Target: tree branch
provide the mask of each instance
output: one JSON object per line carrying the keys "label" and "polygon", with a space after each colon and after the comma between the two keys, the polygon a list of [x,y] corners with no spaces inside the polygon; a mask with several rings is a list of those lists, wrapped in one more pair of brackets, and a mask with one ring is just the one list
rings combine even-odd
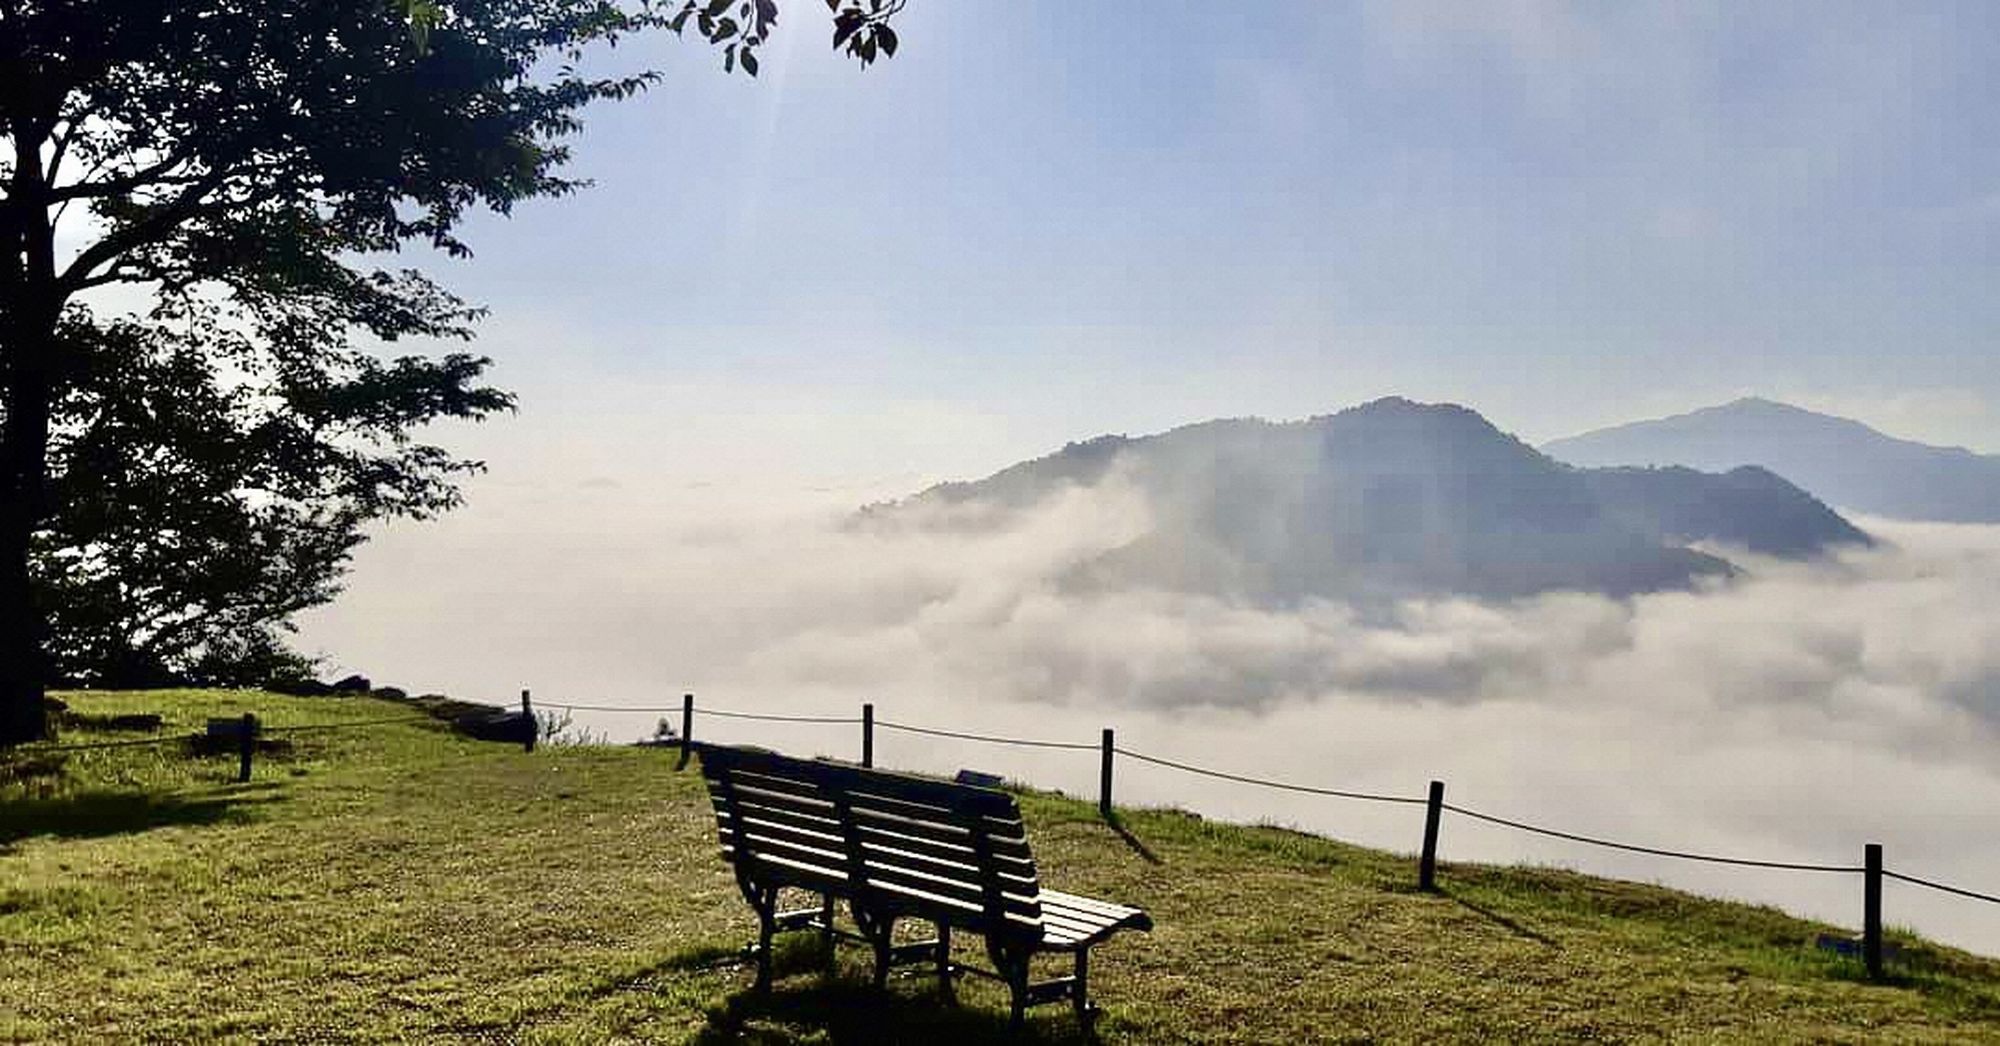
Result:
{"label": "tree branch", "polygon": [[112,231],[81,253],[64,271],[58,281],[65,295],[75,292],[94,270],[131,250],[165,234],[176,226],[201,212],[203,198],[226,183],[230,172],[218,170],[209,173],[188,186],[169,203],[156,208],[142,220]]}

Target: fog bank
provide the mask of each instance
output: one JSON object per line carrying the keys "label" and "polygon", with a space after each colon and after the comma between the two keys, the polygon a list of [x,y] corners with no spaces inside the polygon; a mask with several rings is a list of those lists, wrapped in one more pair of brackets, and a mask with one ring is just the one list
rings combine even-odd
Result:
{"label": "fog bank", "polygon": [[[627,706],[675,705],[683,690],[726,709],[849,715],[871,700],[884,720],[1085,743],[1112,725],[1124,747],[1227,770],[1340,788],[1414,795],[1438,777],[1454,802],[1500,815],[1648,845],[1769,859],[1858,865],[1864,841],[1885,843],[1890,867],[1982,890],[2000,888],[2000,676],[2000,528],[1859,522],[1886,544],[1814,566],[1730,554],[1750,575],[1712,590],[1614,599],[1559,594],[1502,605],[1432,598],[1364,614],[1332,601],[1274,610],[1162,591],[1075,592],[1059,582],[1072,567],[1145,531],[1147,506],[1124,489],[1072,493],[1002,529],[883,531],[845,526],[855,504],[900,490],[776,491],[721,485],[639,494],[606,479],[562,487],[481,485],[467,510],[427,527],[390,529],[362,552],[349,595],[307,621],[305,644],[385,683],[503,701],[525,686],[544,700]],[[1441,846],[1447,859],[1543,861],[1767,903],[1852,926],[1860,920],[1860,877],[1716,867],[1595,849],[1447,818]],[[1120,802],[1180,805],[1218,818],[1286,823],[1408,852],[1420,838],[1421,810],[1282,793],[1188,776],[1126,760],[1117,769]],[[946,771],[969,766],[1085,795],[1096,789],[1095,754],[994,747],[882,731],[876,749],[883,765]],[[1886,917],[1944,940],[2000,955],[2000,908],[1889,883]],[[856,728],[699,720],[703,736],[853,757]],[[577,724],[617,741],[650,733],[655,716],[586,713]]]}

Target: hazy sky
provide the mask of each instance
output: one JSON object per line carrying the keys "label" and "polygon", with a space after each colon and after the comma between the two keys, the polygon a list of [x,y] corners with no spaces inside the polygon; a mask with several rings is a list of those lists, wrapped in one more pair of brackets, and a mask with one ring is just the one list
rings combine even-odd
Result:
{"label": "hazy sky", "polygon": [[592,110],[573,167],[598,185],[573,199],[537,202],[471,229],[477,260],[436,267],[455,288],[494,309],[480,344],[523,397],[522,415],[470,440],[515,471],[787,472],[830,481],[973,475],[1098,431],[1144,432],[1217,415],[1308,416],[1390,392],[1467,403],[1533,441],[1754,392],[1856,415],[1900,434],[2000,451],[1995,233],[2000,230],[2000,105],[1993,74],[2000,9],[1989,5],[1656,5],[1046,2],[915,0],[898,23],[904,50],[866,70],[831,52],[822,5],[791,0],[759,81],[721,73],[718,54],[668,36],[619,49],[616,61],[662,68],[666,80],[642,99]]}

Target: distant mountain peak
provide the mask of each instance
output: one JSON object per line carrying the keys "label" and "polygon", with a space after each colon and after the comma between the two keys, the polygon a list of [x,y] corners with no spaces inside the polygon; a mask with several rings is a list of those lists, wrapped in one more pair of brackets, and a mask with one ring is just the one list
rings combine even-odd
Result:
{"label": "distant mountain peak", "polygon": [[2000,522],[2000,457],[1978,454],[1961,447],[1940,447],[1888,435],[1862,422],[1758,397],[1746,397],[1728,403],[1671,416],[1622,424],[1550,442],[1542,451],[1577,466],[1598,467],[1678,464],[1708,471],[1723,471],[1742,465],[1762,465],[1833,505],[1892,518],[1952,522]]}
{"label": "distant mountain peak", "polygon": [[1751,395],[1738,398],[1718,408],[1703,408],[1710,409],[1759,410],[1804,413],[1812,412],[1794,405],[1756,395]]}

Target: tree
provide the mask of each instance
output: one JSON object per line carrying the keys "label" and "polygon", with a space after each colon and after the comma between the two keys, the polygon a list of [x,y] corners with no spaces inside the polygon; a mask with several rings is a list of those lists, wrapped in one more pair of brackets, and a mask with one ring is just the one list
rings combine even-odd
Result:
{"label": "tree", "polygon": [[[458,503],[450,478],[478,466],[404,437],[407,419],[480,418],[511,405],[505,393],[472,384],[485,362],[462,353],[431,361],[409,356],[387,363],[354,353],[331,368],[323,387],[287,386],[255,368],[259,356],[242,335],[197,316],[187,324],[95,323],[72,318],[62,335],[95,343],[72,350],[92,363],[53,408],[50,471],[53,511],[34,547],[33,577],[50,616],[47,653],[52,676],[67,683],[106,687],[164,685],[189,680],[211,685],[255,685],[274,671],[302,674],[302,659],[285,657],[282,635],[292,614],[332,598],[364,522],[385,517],[427,518]],[[296,345],[272,347],[289,356],[339,353]],[[237,360],[229,381],[214,372],[217,359]]]}
{"label": "tree", "polygon": [[[778,20],[774,0],[292,0],[0,0],[0,443],[0,745],[40,737],[50,641],[164,646],[206,629],[221,641],[256,642],[257,621],[217,619],[188,586],[219,585],[268,610],[322,597],[367,517],[438,512],[453,503],[452,477],[475,465],[409,441],[410,432],[435,417],[481,417],[506,407],[506,395],[476,384],[487,361],[470,355],[378,361],[356,339],[467,338],[476,314],[419,271],[378,264],[408,244],[469,255],[456,233],[466,213],[574,192],[584,184],[561,173],[584,105],[629,97],[655,81],[653,73],[597,78],[579,71],[586,50],[646,30],[694,31],[723,50],[725,66],[756,75],[756,53]],[[837,46],[865,62],[894,53],[896,0],[829,0]],[[142,288],[153,305],[143,317],[101,322],[79,303],[94,289],[123,284]],[[256,568],[228,575],[231,548]]]}

